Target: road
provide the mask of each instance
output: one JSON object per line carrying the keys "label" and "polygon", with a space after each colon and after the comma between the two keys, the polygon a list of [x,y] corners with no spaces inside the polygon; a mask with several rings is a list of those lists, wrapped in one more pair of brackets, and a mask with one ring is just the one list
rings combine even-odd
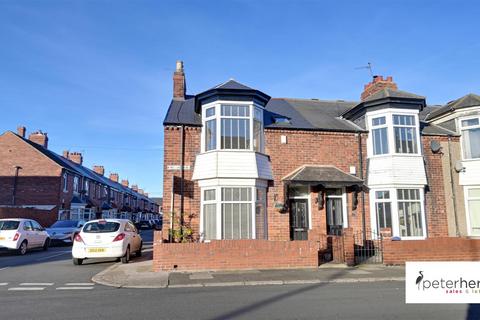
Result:
{"label": "road", "polygon": [[[92,261],[80,266],[72,266],[68,247],[57,247],[47,251],[32,252],[23,257],[0,254],[0,319],[114,319],[118,320],[127,319],[469,319],[480,319],[480,305],[405,305],[404,300],[404,284],[400,282],[386,282],[347,284],[324,284],[277,286],[264,286],[157,289],[119,289],[91,284],[90,277],[116,262],[112,261]],[[151,232],[144,234],[146,242],[151,241]]]}

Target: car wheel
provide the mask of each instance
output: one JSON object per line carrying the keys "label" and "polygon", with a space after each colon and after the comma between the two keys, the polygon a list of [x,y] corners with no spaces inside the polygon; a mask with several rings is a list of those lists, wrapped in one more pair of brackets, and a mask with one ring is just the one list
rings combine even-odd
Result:
{"label": "car wheel", "polygon": [[49,249],[50,245],[50,238],[47,238],[45,241],[44,245],[43,246],[43,250],[46,251]]}
{"label": "car wheel", "polygon": [[130,259],[130,247],[128,246],[126,250],[126,251],[125,255],[121,258],[121,262],[124,264],[128,263]]}
{"label": "car wheel", "polygon": [[75,258],[73,258],[73,264],[76,265],[82,265],[83,263],[83,259]]}
{"label": "car wheel", "polygon": [[143,242],[141,242],[140,246],[138,251],[136,251],[136,257],[141,257],[142,255]]}
{"label": "car wheel", "polygon": [[28,243],[25,239],[21,244],[18,250],[18,254],[21,255],[25,255],[27,252],[28,247]]}

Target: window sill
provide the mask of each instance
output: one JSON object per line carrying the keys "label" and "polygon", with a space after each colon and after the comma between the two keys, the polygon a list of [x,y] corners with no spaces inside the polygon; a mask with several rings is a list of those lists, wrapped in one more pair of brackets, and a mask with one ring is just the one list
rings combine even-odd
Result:
{"label": "window sill", "polygon": [[480,158],[473,158],[471,159],[462,159],[462,162],[480,162]]}
{"label": "window sill", "polygon": [[371,155],[367,157],[369,158],[367,159],[380,158],[397,157],[423,157],[423,155],[418,153],[414,154],[397,153],[393,153],[394,154]]}

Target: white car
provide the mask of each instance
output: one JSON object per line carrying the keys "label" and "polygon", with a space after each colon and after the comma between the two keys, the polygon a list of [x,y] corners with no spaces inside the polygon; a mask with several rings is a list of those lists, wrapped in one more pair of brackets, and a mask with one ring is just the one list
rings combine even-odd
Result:
{"label": "white car", "polygon": [[142,239],[133,223],[125,219],[101,219],[87,222],[79,233],[75,235],[72,251],[73,263],[76,265],[81,265],[85,259],[94,258],[120,258],[123,263],[128,263],[130,259],[131,253],[135,253],[137,257],[142,255]]}
{"label": "white car", "polygon": [[0,219],[0,249],[16,250],[20,255],[24,255],[28,249],[35,248],[42,248],[47,251],[50,244],[50,240],[49,235],[41,225],[36,220],[26,219],[8,218],[10,219]]}

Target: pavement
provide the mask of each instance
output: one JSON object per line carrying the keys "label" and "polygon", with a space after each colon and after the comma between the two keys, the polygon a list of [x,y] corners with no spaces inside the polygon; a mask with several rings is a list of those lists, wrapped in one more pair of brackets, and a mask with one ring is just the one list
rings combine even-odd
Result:
{"label": "pavement", "polygon": [[314,269],[288,269],[221,271],[201,272],[152,272],[152,260],[145,260],[126,264],[118,263],[104,270],[93,277],[92,281],[98,284],[120,288],[178,288],[201,287],[247,286],[268,285],[279,285],[333,283],[349,283],[391,281],[404,281],[405,269],[399,266],[365,265],[357,267],[346,267],[342,265],[327,265]]}

